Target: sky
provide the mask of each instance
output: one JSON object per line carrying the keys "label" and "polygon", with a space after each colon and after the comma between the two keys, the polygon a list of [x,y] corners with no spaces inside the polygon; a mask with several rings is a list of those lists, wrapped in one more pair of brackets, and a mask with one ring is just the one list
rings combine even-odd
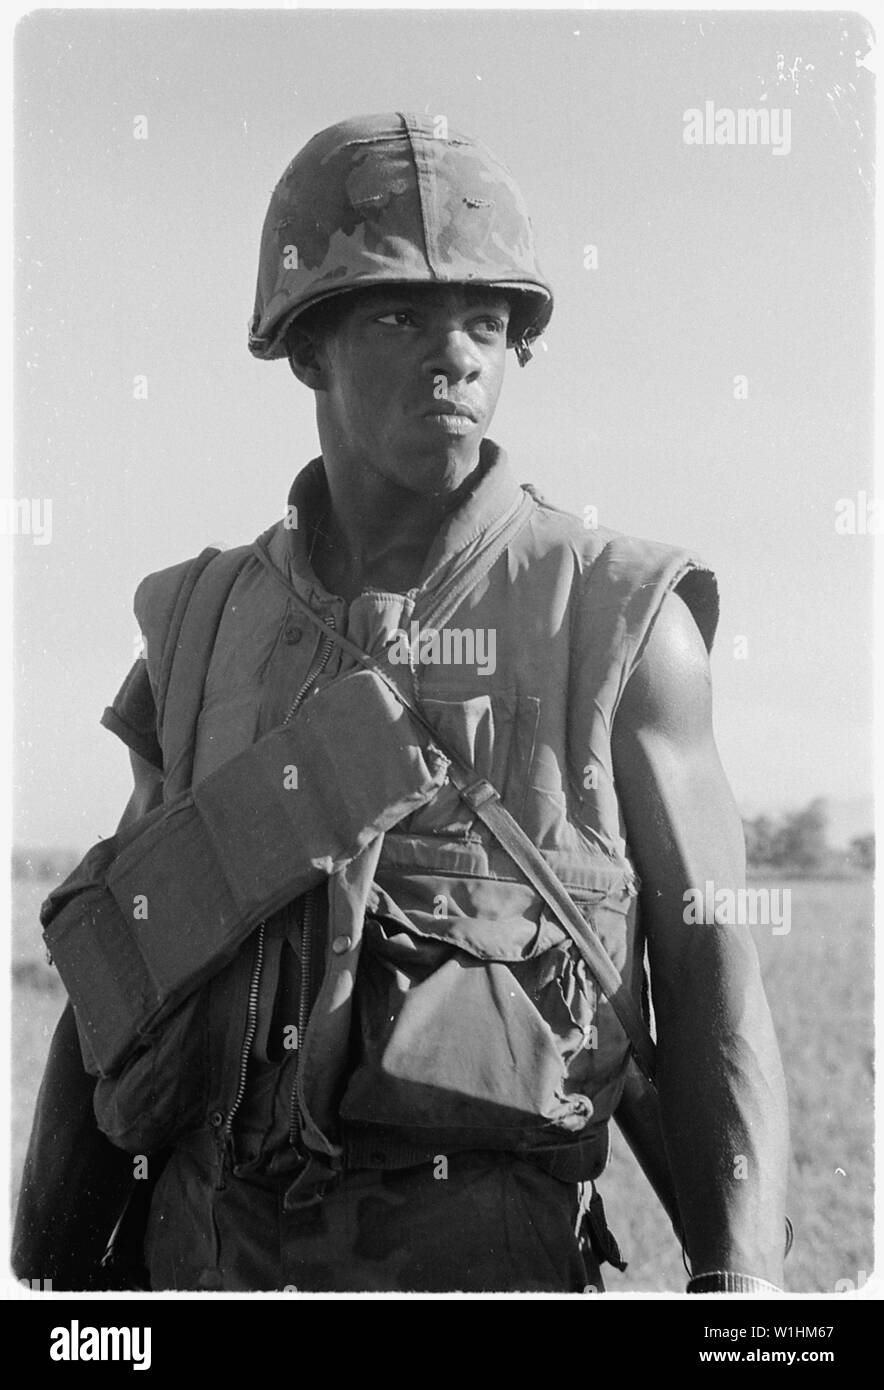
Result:
{"label": "sky", "polygon": [[[135,656],[134,588],[145,574],[196,554],[208,543],[246,543],[281,516],[293,474],[318,452],[311,397],[282,362],[256,362],[246,350],[260,232],[270,192],[289,160],[316,130],[361,111],[410,110],[438,115],[487,143],[514,172],[531,210],[541,261],[557,300],[544,345],[524,372],[512,358],[491,435],[507,452],[520,481],[532,481],[551,502],[580,514],[595,506],[601,525],[695,549],[719,576],[723,613],[712,664],[717,744],[743,811],[781,810],[823,795],[865,817],[872,786],[871,758],[873,221],[869,182],[873,115],[865,23],[858,15],[549,11],[289,11],[35,11],[16,31],[16,338],[15,497],[39,503],[15,536],[14,841],[84,848],[114,830],[131,785],[126,749],[97,722]],[[788,112],[789,146],[685,143],[686,111],[751,109]]]}

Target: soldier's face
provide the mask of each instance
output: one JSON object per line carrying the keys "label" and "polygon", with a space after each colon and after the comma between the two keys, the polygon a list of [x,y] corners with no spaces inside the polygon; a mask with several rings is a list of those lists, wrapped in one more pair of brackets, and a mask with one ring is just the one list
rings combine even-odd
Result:
{"label": "soldier's face", "polygon": [[356,293],[344,316],[321,346],[325,360],[324,387],[318,399],[324,451],[331,447],[353,464],[371,469],[397,485],[429,495],[454,490],[476,465],[480,442],[490,426],[503,381],[510,305],[498,292],[477,287],[395,286]]}

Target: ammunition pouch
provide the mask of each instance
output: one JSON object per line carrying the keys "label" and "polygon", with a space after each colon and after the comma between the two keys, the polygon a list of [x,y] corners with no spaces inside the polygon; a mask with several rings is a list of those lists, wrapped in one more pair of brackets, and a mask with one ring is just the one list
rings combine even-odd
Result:
{"label": "ammunition pouch", "polygon": [[433,747],[421,748],[410,720],[391,690],[371,671],[359,671],[332,682],[309,699],[290,723],[271,731],[163,809],[149,814],[131,834],[94,845],[68,880],[52,893],[41,909],[44,938],[74,1006],[85,1066],[94,1076],[112,1077],[135,1051],[151,1044],[158,1028],[195,989],[229,962],[253,929],[270,914],[344,866],[369,843],[433,797],[445,779],[448,763]]}

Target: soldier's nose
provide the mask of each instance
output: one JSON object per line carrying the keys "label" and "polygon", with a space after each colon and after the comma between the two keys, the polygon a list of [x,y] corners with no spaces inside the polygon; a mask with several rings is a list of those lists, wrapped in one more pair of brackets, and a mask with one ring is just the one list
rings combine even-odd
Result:
{"label": "soldier's nose", "polygon": [[469,333],[458,330],[451,330],[441,336],[429,355],[427,364],[430,375],[444,375],[449,382],[475,379],[480,373],[482,360]]}

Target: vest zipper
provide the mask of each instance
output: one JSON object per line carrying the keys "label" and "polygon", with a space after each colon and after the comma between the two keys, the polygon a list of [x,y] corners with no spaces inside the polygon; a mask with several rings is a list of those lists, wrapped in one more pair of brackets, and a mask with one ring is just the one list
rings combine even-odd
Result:
{"label": "vest zipper", "polygon": [[[245,1096],[249,1057],[257,1029],[259,989],[264,956],[265,922],[261,922],[258,931],[256,954],[249,985],[246,1026],[240,1055],[237,1091],[225,1124],[226,1135],[231,1139],[233,1122]],[[329,637],[324,639],[318,662],[308,672],[290,707],[282,724],[288,724],[305,698],[311,686],[323,671],[331,653],[334,641]],[[299,1048],[303,1034],[301,1014],[304,1008],[305,994],[305,970],[302,962],[302,971],[299,1007],[298,1038]],[[308,960],[309,947],[302,947],[303,958]],[[335,620],[332,616],[327,621],[330,628],[335,629]],[[305,907],[304,920],[308,916]],[[293,1104],[296,1096],[296,1089],[293,1095]],[[308,897],[308,903],[312,895],[312,890]],[[309,990],[309,978],[306,983]]]}
{"label": "vest zipper", "polygon": [[[309,671],[294,699],[283,721],[283,725],[288,724],[293,717],[306,695],[309,689],[324,669],[332,650],[334,640],[330,637],[323,638],[323,644],[317,664]],[[331,616],[327,621],[327,625],[335,631],[335,619]]]}
{"label": "vest zipper", "polygon": [[256,953],[249,986],[246,1026],[241,1050],[238,1083],[235,1097],[227,1118],[225,1129],[228,1137],[232,1137],[232,1127],[234,1118],[240,1107],[245,1093],[249,1055],[257,1028],[258,1002],[260,979],[264,953],[264,938],[266,923],[261,921],[257,937]]}
{"label": "vest zipper", "polygon": [[291,1147],[297,1147],[302,1127],[302,1120],[298,1096],[298,1077],[300,1070],[301,1049],[311,1009],[313,939],[316,914],[316,889],[311,889],[305,896],[301,925],[301,960],[298,1020],[298,1051],[295,1080],[292,1087],[290,1102],[289,1139]]}

